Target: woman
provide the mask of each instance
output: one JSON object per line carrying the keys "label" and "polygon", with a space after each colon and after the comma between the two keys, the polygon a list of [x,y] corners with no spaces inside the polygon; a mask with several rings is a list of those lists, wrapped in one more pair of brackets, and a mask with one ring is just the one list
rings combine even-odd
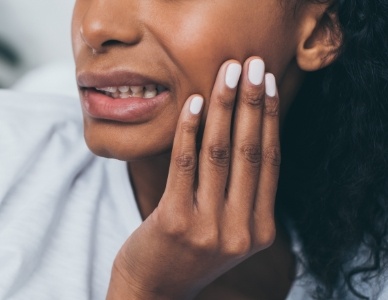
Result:
{"label": "woman", "polygon": [[[299,299],[316,296],[322,299],[383,298],[386,222],[387,137],[384,132],[387,126],[387,1],[283,1],[261,0],[171,1],[77,0],[75,6],[72,29],[74,54],[84,122],[84,134],[88,146],[95,154],[126,161],[138,209],[144,222],[130,235],[115,258],[107,299]],[[74,285],[87,286],[91,299],[100,298],[105,278],[95,274],[106,272],[107,266],[99,263],[100,255],[85,257],[82,247],[67,248],[72,238],[62,239],[60,244],[49,251],[47,266],[69,255],[79,261],[90,260],[91,264],[80,267],[81,273],[88,269],[91,274],[85,282],[67,281],[62,293]],[[116,210],[108,216],[118,218],[101,221],[111,208],[101,206],[96,213],[92,206],[84,209],[97,216],[95,229],[80,227],[82,239],[100,240],[100,232],[124,223],[127,211]],[[114,190],[112,181],[120,181],[116,171],[108,170],[96,181],[93,189]],[[83,162],[68,167],[79,171],[70,179],[72,188],[92,172],[91,163]],[[30,272],[24,281],[18,281],[26,293],[26,285],[51,292],[53,284],[48,281],[46,287],[35,283],[44,280]],[[57,209],[61,222],[75,220],[76,210]],[[292,249],[299,246],[296,256],[307,277],[297,277]],[[113,244],[117,244],[123,233],[110,232]],[[282,143],[282,166],[280,170],[280,130]],[[369,276],[370,287],[363,282]],[[278,209],[274,213],[275,195]],[[68,271],[69,278],[77,275]]]}

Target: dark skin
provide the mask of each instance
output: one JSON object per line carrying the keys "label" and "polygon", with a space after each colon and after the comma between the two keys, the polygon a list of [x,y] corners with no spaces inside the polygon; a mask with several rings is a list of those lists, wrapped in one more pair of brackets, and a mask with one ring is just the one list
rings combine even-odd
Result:
{"label": "dark skin", "polygon": [[[200,187],[198,187],[196,199],[199,203],[194,213],[189,209],[183,217],[184,224],[174,225],[173,229],[163,229],[157,233],[158,238],[153,241],[154,247],[159,247],[170,238],[176,239],[177,245],[172,245],[176,252],[175,260],[182,256],[181,251],[185,251],[188,255],[183,257],[183,261],[194,259],[199,262],[204,259],[208,260],[204,266],[210,263],[207,256],[211,254],[211,260],[220,255],[220,262],[232,255],[242,261],[242,257],[252,257],[212,283],[206,282],[207,287],[200,292],[204,285],[189,293],[199,294],[197,298],[210,299],[214,297],[245,297],[258,298],[285,298],[291,283],[291,273],[292,262],[289,248],[279,234],[278,242],[273,244],[272,250],[263,251],[253,256],[259,247],[264,249],[273,243],[272,226],[268,228],[266,233],[263,229],[273,222],[273,195],[276,191],[276,185],[278,170],[278,157],[272,157],[277,155],[279,142],[277,138],[279,126],[278,117],[278,96],[271,98],[264,95],[264,83],[258,86],[252,86],[247,78],[249,60],[244,67],[243,81],[250,87],[245,87],[244,95],[240,95],[241,99],[254,93],[255,97],[245,102],[237,103],[236,111],[235,136],[232,140],[236,140],[236,144],[246,140],[252,141],[251,145],[262,144],[262,151],[266,151],[262,159],[254,155],[249,157],[236,152],[245,145],[232,145],[232,154],[239,163],[230,172],[228,166],[217,156],[203,158],[209,154],[203,153],[199,160],[204,162],[213,161],[213,163],[205,168],[203,174],[199,169],[199,183],[202,175],[204,183],[208,181],[208,174],[216,174],[225,178],[229,174],[230,180],[228,196],[218,192],[225,188],[215,186],[216,190],[211,192],[205,185],[204,198],[210,193],[214,193],[214,198],[225,199],[216,206],[228,203],[221,213],[219,207],[213,207],[214,203],[200,203]],[[148,218],[146,222],[153,224],[155,218],[159,218],[175,212],[168,212],[163,210],[182,210],[180,200],[184,195],[176,197],[177,202],[171,208],[172,198],[166,191],[157,209],[151,207],[152,215],[146,216],[142,204],[150,202],[150,197],[144,198],[138,195],[139,205],[144,216]],[[175,159],[175,165],[171,165],[169,171],[177,173],[174,180],[167,183],[167,185],[188,185],[185,181],[194,178],[186,169],[186,165],[182,165]],[[234,106],[227,106],[214,99],[209,109],[209,118],[220,118],[231,119]],[[243,234],[243,228],[238,229],[235,233],[231,234],[231,228],[245,222],[246,218],[252,221],[252,238],[257,239],[246,246],[244,241],[235,245],[237,235]],[[214,244],[211,249],[207,249],[207,243],[211,242],[212,236],[202,244],[202,238],[214,233],[208,231],[207,227],[213,227],[214,222],[225,229],[225,240],[221,246]],[[219,126],[224,126],[226,119],[214,128],[205,129],[202,148],[211,148],[207,143],[215,138],[214,132],[219,136],[221,132]],[[226,93],[224,100],[234,102],[236,89],[226,88],[221,80],[222,75],[228,64],[223,67],[217,82],[222,93]],[[174,151],[181,152],[180,147],[187,148],[187,143],[176,146],[179,141],[188,139],[188,133],[195,137],[192,130],[182,129],[181,136],[176,137],[172,157],[174,157]],[[237,196],[243,192],[239,187],[243,185],[232,181],[251,180],[251,184],[256,191],[246,191],[246,195]],[[185,271],[179,267],[175,268],[169,265],[164,265],[162,269],[170,268],[169,274],[162,277],[167,278],[171,276],[181,277]],[[202,267],[192,274],[194,280],[202,280]],[[262,275],[261,286],[253,280],[247,284],[247,278],[258,278]],[[174,290],[174,295],[169,297],[175,298],[190,297],[189,295],[175,294]],[[227,138],[231,129],[225,128],[223,135]],[[147,176],[148,182],[152,183],[149,177],[153,174],[139,173]],[[263,134],[261,138],[256,132],[262,128]],[[141,183],[136,183],[136,175],[134,179],[135,187],[141,187]],[[170,226],[170,224],[164,224],[158,220],[158,226]],[[140,241],[130,243],[137,248]],[[241,200],[246,198],[251,200],[244,204]],[[196,117],[190,121],[199,122],[200,118]],[[203,227],[202,222],[209,222],[209,226]],[[227,219],[222,220],[224,214],[230,214]],[[143,252],[139,249],[134,249],[129,252]],[[257,123],[251,130],[247,130],[253,123]],[[190,243],[191,250],[187,249],[186,243]],[[209,212],[215,213],[214,217],[208,216]],[[212,280],[218,274],[214,274],[208,280]],[[256,185],[258,174],[261,179]],[[241,119],[241,115],[245,117],[245,123]],[[201,245],[196,245],[198,238]],[[246,132],[243,137],[241,129]],[[191,155],[185,151],[186,157]],[[178,178],[184,179],[182,184]],[[160,236],[168,232],[166,237]],[[268,196],[267,201],[261,201]],[[189,287],[185,287],[185,294]],[[161,296],[159,290],[156,295]],[[184,115],[180,118],[190,117]],[[149,200],[144,203],[142,199]],[[186,203],[184,210],[188,209]],[[215,187],[209,184],[209,188]],[[163,289],[166,283],[162,283]],[[273,290],[278,291],[274,295]],[[143,232],[139,235],[144,237]],[[257,142],[252,143],[257,138]],[[267,152],[269,148],[272,152]],[[201,204],[204,208],[202,212]],[[253,234],[256,230],[257,226],[257,233]],[[174,250],[170,248],[168,252]],[[288,256],[288,260],[283,259]],[[155,297],[155,295],[146,297]],[[134,169],[132,173],[136,173]],[[197,228],[193,230],[193,226]]]}
{"label": "dark skin", "polygon": [[[73,46],[84,116],[85,138],[91,150],[97,154],[127,161],[140,212],[145,221],[128,239],[118,254],[113,269],[107,299],[284,299],[293,283],[294,263],[288,238],[280,220],[275,220],[274,208],[280,160],[280,131],[282,122],[303,80],[304,71],[314,71],[333,61],[335,47],[321,21],[327,10],[327,4],[311,4],[301,7],[295,15],[282,3],[270,0],[247,0],[242,4],[235,0],[194,1],[180,0],[169,1],[161,0],[77,0],[73,20]],[[122,117],[128,110],[128,102],[111,98],[116,104],[125,103],[113,112],[121,119],[96,115],[90,107],[89,93],[97,88],[116,86],[146,85],[144,79],[135,82],[129,73],[142,75],[167,88],[164,98],[151,111],[136,111],[123,121]]]}
{"label": "dark skin", "polygon": [[[294,278],[294,269],[295,265],[294,258],[290,251],[290,242],[284,227],[278,223],[276,237],[274,243],[268,248],[252,256],[217,279],[203,290],[196,299],[285,299]],[[150,172],[151,168],[144,168],[136,169],[140,164],[129,164],[130,174],[138,174],[138,176],[131,176],[139,208],[143,219],[146,219],[155,209],[165,190],[166,182],[161,182],[159,176],[155,176],[155,172]],[[153,166],[159,162],[147,161],[142,163],[149,163]],[[168,170],[168,168],[159,168],[163,166],[156,165],[158,168]],[[166,162],[170,162],[169,157]],[[146,173],[141,173],[144,169]]]}

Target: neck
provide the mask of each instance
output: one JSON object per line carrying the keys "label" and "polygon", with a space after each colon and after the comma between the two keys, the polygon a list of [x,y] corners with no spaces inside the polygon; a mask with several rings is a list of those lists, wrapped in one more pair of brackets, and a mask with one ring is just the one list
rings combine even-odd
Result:
{"label": "neck", "polygon": [[128,169],[136,199],[143,221],[150,215],[157,206],[165,190],[169,168],[170,160],[170,155],[169,153],[143,160],[135,161],[128,163]]}

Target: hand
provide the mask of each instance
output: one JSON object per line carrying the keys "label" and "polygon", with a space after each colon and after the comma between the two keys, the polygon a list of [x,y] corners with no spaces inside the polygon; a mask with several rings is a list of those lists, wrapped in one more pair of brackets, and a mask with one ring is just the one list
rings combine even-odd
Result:
{"label": "hand", "polygon": [[234,61],[228,61],[221,67],[212,92],[200,153],[196,152],[196,136],[200,123],[202,98],[197,95],[191,96],[185,104],[178,122],[171,158],[171,163],[165,192],[157,208],[129,238],[120,251],[114,265],[108,299],[191,299],[207,285],[222,274],[255,253],[271,245],[275,237],[274,202],[276,194],[280,160],[279,125],[279,101],[273,74],[264,74],[264,63],[256,57],[252,57],[245,62],[240,80],[241,65]]}

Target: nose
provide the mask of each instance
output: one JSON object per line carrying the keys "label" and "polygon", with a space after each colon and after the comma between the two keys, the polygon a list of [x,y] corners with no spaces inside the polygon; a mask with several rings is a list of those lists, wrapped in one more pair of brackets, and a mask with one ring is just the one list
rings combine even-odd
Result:
{"label": "nose", "polygon": [[95,53],[100,53],[104,52],[113,45],[136,45],[141,39],[143,34],[139,23],[136,19],[136,6],[130,3],[134,1],[126,1],[125,7],[123,7],[125,2],[121,1],[105,0],[107,1],[92,1],[93,3],[89,7],[85,14],[80,27],[80,33],[83,40],[90,49]]}

